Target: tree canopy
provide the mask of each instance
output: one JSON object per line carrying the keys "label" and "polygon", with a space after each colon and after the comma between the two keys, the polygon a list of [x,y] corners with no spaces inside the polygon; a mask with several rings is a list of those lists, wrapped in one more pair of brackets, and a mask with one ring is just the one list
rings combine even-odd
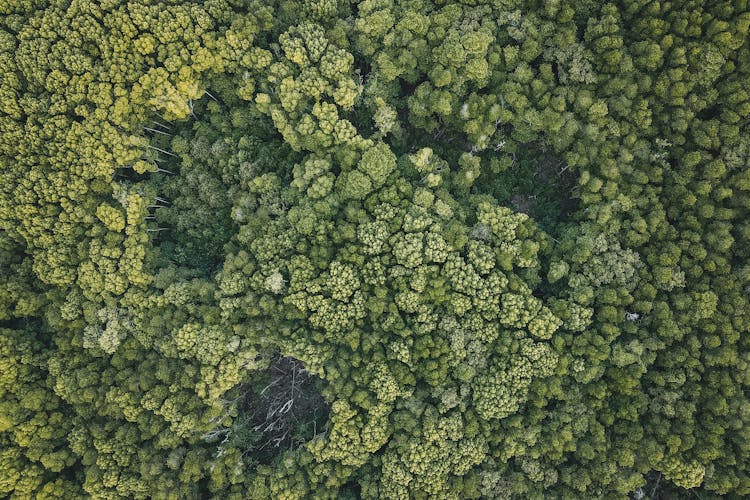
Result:
{"label": "tree canopy", "polygon": [[659,490],[705,498],[750,495],[750,6],[744,1],[423,0],[171,0],[14,0],[0,4],[0,382],[0,497],[142,499],[477,498],[657,498]]}

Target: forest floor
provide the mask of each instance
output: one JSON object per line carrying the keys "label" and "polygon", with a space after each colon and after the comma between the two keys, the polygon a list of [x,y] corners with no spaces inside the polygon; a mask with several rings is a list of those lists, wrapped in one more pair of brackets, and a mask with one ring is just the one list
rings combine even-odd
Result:
{"label": "forest floor", "polygon": [[233,435],[239,446],[261,463],[270,463],[281,450],[293,449],[325,432],[325,427],[331,407],[321,393],[321,380],[306,370],[300,361],[277,354],[273,357],[269,366],[261,376],[254,375],[252,384],[248,383],[241,390],[244,394],[238,405],[238,417],[235,423]]}
{"label": "forest floor", "polygon": [[475,185],[477,193],[492,195],[499,203],[510,207],[519,212],[523,212],[535,219],[543,229],[553,236],[559,234],[563,224],[571,219],[578,206],[578,201],[573,193],[577,183],[577,173],[566,165],[564,161],[539,142],[523,144],[512,154],[513,158],[512,164],[506,169],[500,172],[483,172]]}

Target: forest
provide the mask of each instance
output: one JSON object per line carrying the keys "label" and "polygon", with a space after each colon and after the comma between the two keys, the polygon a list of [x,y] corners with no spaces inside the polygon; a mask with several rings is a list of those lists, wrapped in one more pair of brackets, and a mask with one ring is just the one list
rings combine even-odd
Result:
{"label": "forest", "polygon": [[0,498],[25,499],[587,499],[740,498],[750,496],[750,0],[6,0],[0,2]]}

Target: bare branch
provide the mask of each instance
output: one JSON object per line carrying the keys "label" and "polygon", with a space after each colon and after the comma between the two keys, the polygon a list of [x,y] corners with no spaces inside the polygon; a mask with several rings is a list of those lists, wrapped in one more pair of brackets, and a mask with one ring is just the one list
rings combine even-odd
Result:
{"label": "bare branch", "polygon": [[158,126],[167,130],[171,130],[171,127],[168,126],[160,122],[152,120],[153,123]]}
{"label": "bare branch", "polygon": [[178,155],[160,148],[154,146],[148,145],[146,146],[149,148],[158,151],[173,157],[179,157]]}
{"label": "bare branch", "polygon": [[172,134],[159,130],[148,127],[144,127],[144,130],[154,133],[155,133],[168,136],[172,136]]}

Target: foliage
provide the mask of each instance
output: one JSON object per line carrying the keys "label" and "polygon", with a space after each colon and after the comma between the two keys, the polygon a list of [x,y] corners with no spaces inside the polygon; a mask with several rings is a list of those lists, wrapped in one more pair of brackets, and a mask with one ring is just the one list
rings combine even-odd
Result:
{"label": "foliage", "polygon": [[748,368],[750,317],[750,16],[747,2],[650,2],[334,0],[163,2],[159,0],[43,0],[0,4],[0,403],[0,496],[12,498],[640,498],[692,493],[701,498],[750,495]]}

